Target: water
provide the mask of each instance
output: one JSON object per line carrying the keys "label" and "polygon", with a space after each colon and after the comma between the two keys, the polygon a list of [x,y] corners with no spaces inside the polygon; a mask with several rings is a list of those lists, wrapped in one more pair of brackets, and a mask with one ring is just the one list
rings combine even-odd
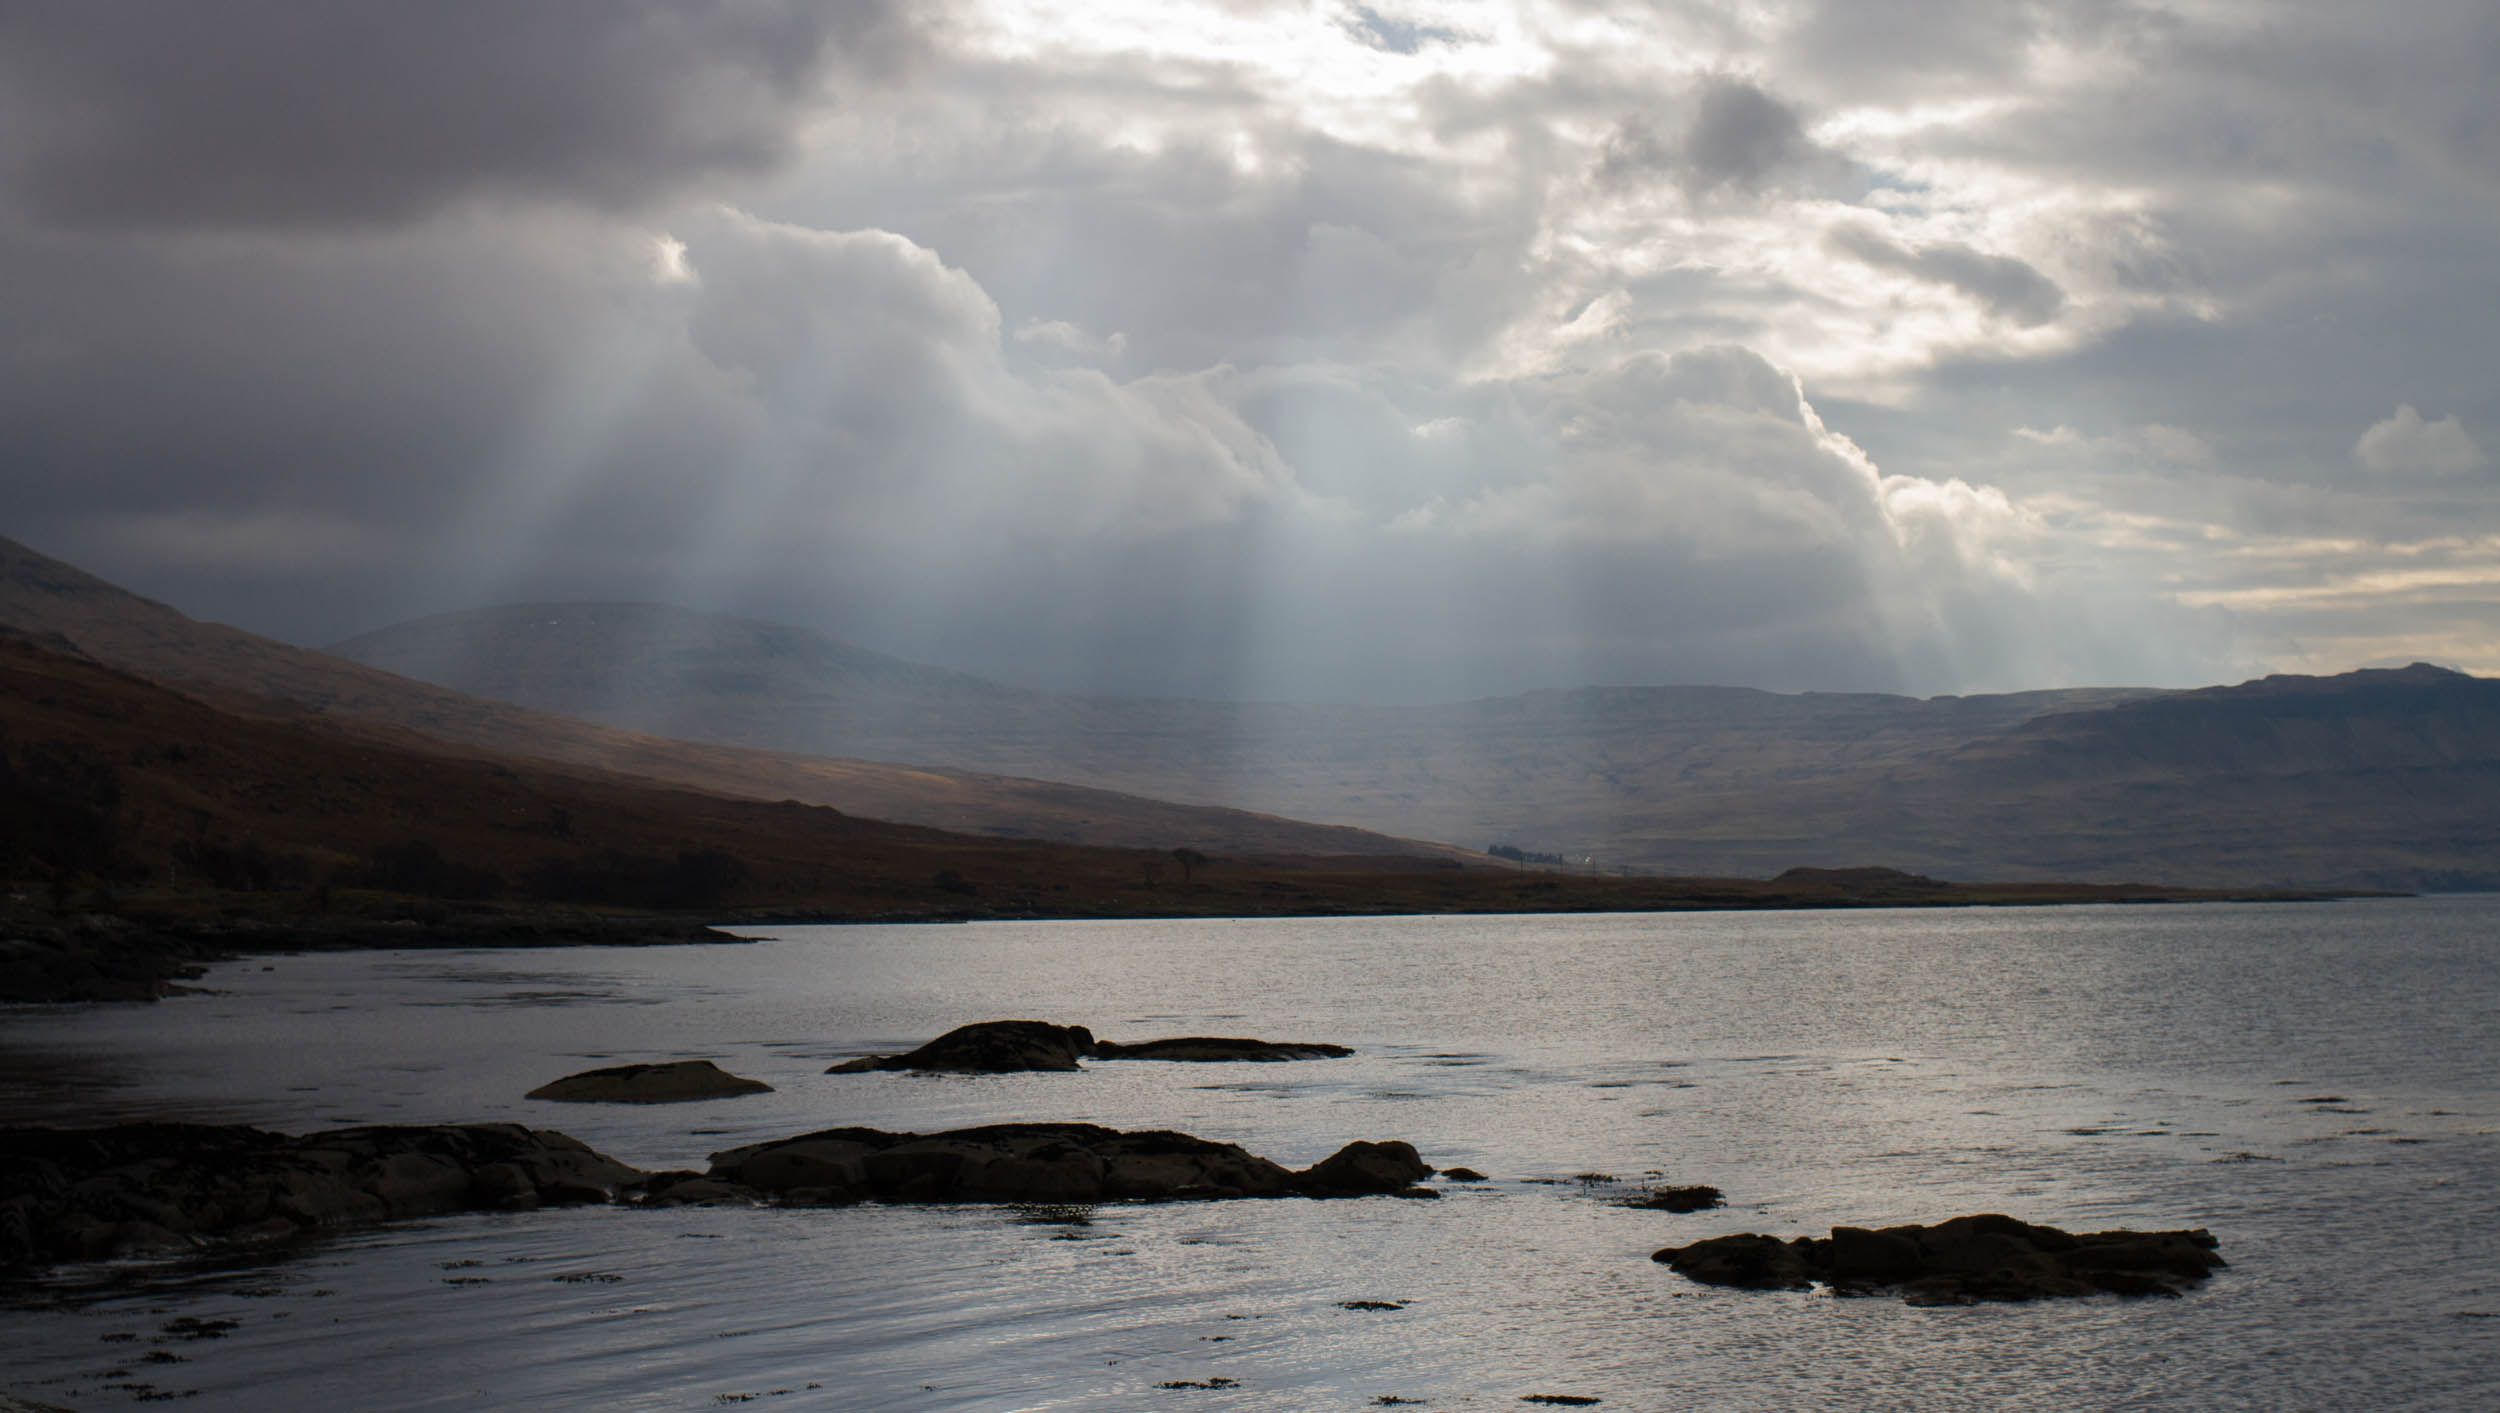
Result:
{"label": "water", "polygon": [[[1609,1409],[2483,1408],[2499,1403],[2500,899],[2460,898],[2297,906],[1095,923],[781,930],[779,941],[720,948],[376,953],[244,960],[211,973],[211,997],[0,1016],[0,1111],[22,1123],[171,1115],[277,1126],[506,1119],[561,1129],[640,1167],[697,1167],[717,1148],[842,1123],[925,1130],[1021,1118],[1184,1129],[1301,1167],[1355,1138],[1408,1138],[1434,1163],[1493,1174],[1440,1200],[1103,1206],[1086,1225],[1005,1209],[563,1211],[414,1222],[217,1260],[79,1267],[0,1293],[0,1389],[89,1409],[170,1393],[194,1408],[721,1408],[1294,1410],[1367,1407],[1521,1408],[1526,1394],[1589,1395]],[[2209,1226],[2233,1266],[2186,1300],[1953,1308],[1699,1288],[1646,1259],[1652,1249],[1721,1233],[1931,1220],[1992,1210],[2069,1228]],[[1280,1065],[1103,1064],[1071,1076],[823,1076],[833,1059],[905,1048],[962,1021],[1021,1017],[1087,1024],[1114,1040],[1199,1032],[1352,1043],[1355,1059]],[[774,1095],[660,1108],[534,1104],[523,1091],[589,1064],[701,1056],[777,1085]],[[1613,1207],[1585,1174],[1721,1186],[1729,1208],[1683,1216]],[[179,1318],[238,1322],[223,1338],[181,1339],[163,1328]]]}

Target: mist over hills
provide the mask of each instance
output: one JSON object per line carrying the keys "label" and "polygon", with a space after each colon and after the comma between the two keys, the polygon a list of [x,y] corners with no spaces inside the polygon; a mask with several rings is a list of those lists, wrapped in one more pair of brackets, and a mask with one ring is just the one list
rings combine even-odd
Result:
{"label": "mist over hills", "polygon": [[1198,808],[1053,782],[742,749],[667,739],[476,697],[218,624],[203,622],[0,537],[0,626],[58,640],[95,661],[180,688],[221,709],[252,715],[322,715],[384,724],[446,742],[605,770],[721,794],[829,805],[853,815],[971,833],[1121,847],[1190,847],[1236,854],[1452,856],[1464,850],[1234,810]]}
{"label": "mist over hills", "polygon": [[2500,888],[2500,683],[2425,666],[2170,692],[2109,688],[1934,699],[1701,687],[1593,687],[1432,706],[1313,705],[1071,696],[1021,688],[855,649],[804,630],[650,605],[521,605],[423,620],[352,639],[334,656],[205,623],[0,539],[0,624],[59,637],[94,658],[248,713],[331,715],[385,723],[443,741],[611,770],[720,793],[830,804],[857,815],[1009,837],[1245,854],[1455,856],[1497,841],[1607,867],[1687,875],[1769,877],[1792,867],[1881,865],[1967,881],[2043,878],[2221,887]]}
{"label": "mist over hills", "polygon": [[1037,777],[1482,846],[1497,841],[1604,865],[1677,873],[1764,876],[1798,864],[1876,863],[1951,877],[2417,888],[2500,887],[2500,683],[2424,666],[2182,691],[2100,688],[1926,699],[1870,694],[1782,694],[1728,687],[1588,687],[1433,706],[1314,705],[1073,696],[1024,689],[863,651],[799,629],[655,605],[518,605],[401,623],[334,646],[339,655],[492,697],[643,730],[734,744]]}

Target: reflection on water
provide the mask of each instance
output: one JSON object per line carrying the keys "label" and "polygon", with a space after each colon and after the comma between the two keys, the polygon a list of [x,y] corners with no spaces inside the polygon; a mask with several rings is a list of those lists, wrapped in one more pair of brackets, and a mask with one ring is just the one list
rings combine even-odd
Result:
{"label": "reflection on water", "polygon": [[[562,1129],[642,1167],[693,1166],[734,1143],[844,1123],[927,1130],[1003,1119],[1072,1119],[1199,1132],[1301,1167],[1353,1138],[1407,1137],[1433,1162],[1491,1174],[1432,1203],[1275,1201],[1155,1207],[548,1212],[411,1223],[217,1261],[80,1267],[5,1293],[0,1388],[89,1408],[197,1391],[185,1406],[1047,1409],[1517,1407],[1525,1394],[1590,1395],[1610,1408],[2478,1408],[2500,1396],[2500,1247],[2488,1220],[2500,1188],[2500,900],[2441,900],[2288,907],[1009,925],[791,930],[756,947],[310,956],[221,967],[210,994],[148,1007],[12,1013],[0,1025],[0,1107],[22,1122],[184,1115],[300,1129],[337,1122],[507,1119]],[[2067,1226],[2211,1226],[2234,1266],[2186,1301],[1953,1309],[1696,1288],[1644,1258],[1655,1247],[1738,1229],[1789,1234],[1986,1210]],[[1106,1064],[1083,1073],[978,1077],[821,1074],[837,1058],[903,1049],[968,1019],[1080,1022],[1118,1041],[1189,1031],[1349,1042],[1354,1059],[1276,1065]],[[661,1108],[532,1104],[522,1092],[585,1064],[695,1056],[774,1083],[776,1094]],[[1731,1206],[1688,1216],[1620,1208],[1621,1183],[1714,1184]]]}

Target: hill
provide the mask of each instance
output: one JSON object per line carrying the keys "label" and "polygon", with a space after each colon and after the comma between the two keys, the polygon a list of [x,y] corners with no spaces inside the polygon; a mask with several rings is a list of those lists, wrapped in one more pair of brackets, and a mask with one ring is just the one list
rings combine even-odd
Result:
{"label": "hill", "polygon": [[2500,685],[2427,667],[2170,692],[2109,688],[1924,699],[1874,694],[1781,694],[1725,687],[1594,687],[1433,706],[1322,706],[1069,696],[1033,691],[881,657],[792,628],[648,605],[524,605],[407,623],[337,645],[340,654],[436,678],[474,693],[725,742],[1026,775],[1410,835],[1519,846],[1533,853],[1663,873],[1760,876],[1795,865],[1868,862],[1955,878],[2035,877],[2414,889],[2500,886],[2499,740],[2489,703]]}
{"label": "hill", "polygon": [[416,620],[332,645],[333,654],[488,697],[639,730],[741,746],[1033,776],[1199,804],[1223,805],[1399,834],[1480,844],[1495,841],[1656,869],[1687,862],[1626,847],[1657,803],[1698,792],[1739,791],[1907,764],[2050,713],[2138,699],[2142,690],[2095,689],[1925,700],[1872,694],[1782,694],[1726,687],[1599,687],[1425,706],[1314,705],[1078,696],[1035,691],[884,657],[800,629],[655,605],[524,604]]}
{"label": "hill", "polygon": [[703,791],[834,806],[850,814],[960,831],[1116,847],[1193,848],[1222,853],[1465,856],[1466,850],[1238,810],[1195,808],[1103,790],[968,771],[816,758],[795,752],[743,750],[672,740],[482,699],[185,615],[8,540],[0,539],[0,626],[57,637],[96,660],[181,689],[234,712],[337,716],[397,726],[442,741],[641,776]]}
{"label": "hill", "polygon": [[828,808],[700,794],[628,776],[447,745],[394,728],[342,718],[276,719],[232,713],[81,656],[64,642],[0,631],[0,928],[0,1002],[149,997],[196,963],[231,951],[359,946],[499,946],[720,939],[642,916],[918,921],[1003,917],[1227,916],[2058,902],[2179,896],[2162,890],[2030,885],[1966,887],[1881,870],[1799,871],[1775,880],[1586,878],[1400,857],[1303,859],[1115,849],[974,837],[848,816]]}

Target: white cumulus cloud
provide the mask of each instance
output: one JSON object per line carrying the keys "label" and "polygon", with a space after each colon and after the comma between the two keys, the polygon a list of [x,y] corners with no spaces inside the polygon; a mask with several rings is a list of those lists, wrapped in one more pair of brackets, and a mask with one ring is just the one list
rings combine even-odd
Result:
{"label": "white cumulus cloud", "polygon": [[2408,403],[2391,416],[2369,427],[2352,450],[2357,463],[2369,471],[2384,475],[2454,475],[2478,469],[2485,464],[2484,454],[2455,415],[2428,422]]}

